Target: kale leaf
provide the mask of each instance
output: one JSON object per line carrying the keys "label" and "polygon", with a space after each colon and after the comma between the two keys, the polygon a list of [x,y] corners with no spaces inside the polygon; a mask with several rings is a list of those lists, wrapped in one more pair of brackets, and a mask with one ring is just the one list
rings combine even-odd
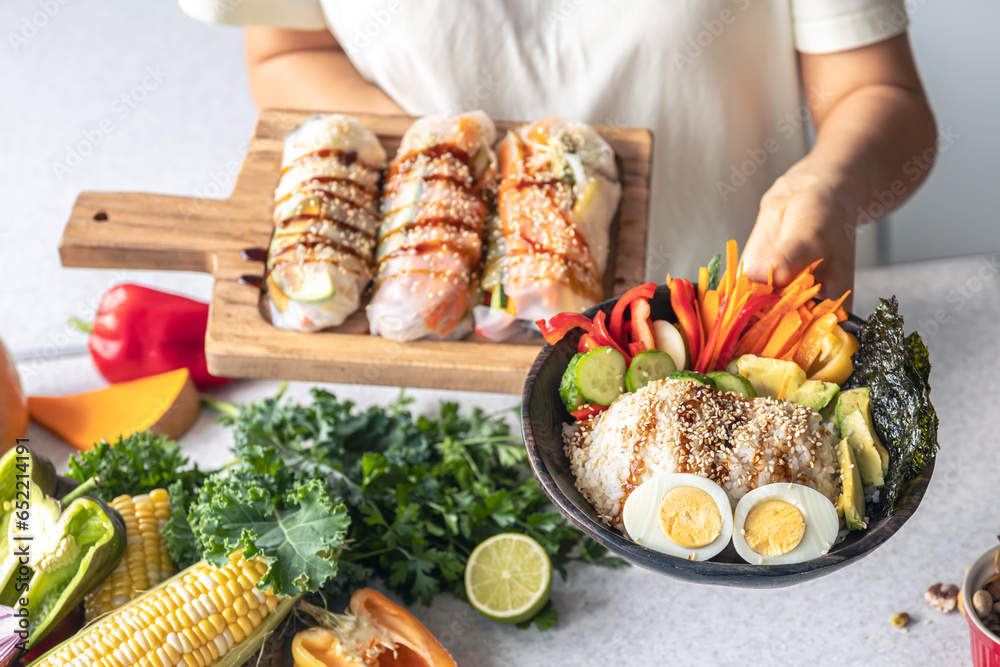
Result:
{"label": "kale leaf", "polygon": [[881,489],[879,500],[869,511],[869,516],[876,519],[888,516],[900,496],[905,484],[917,476],[934,457],[939,447],[937,439],[938,418],[930,399],[930,363],[927,349],[917,332],[905,337],[896,298],[884,299],[862,328],[859,337],[859,350],[853,358],[854,370],[844,388],[869,387],[871,415],[877,434],[890,453],[890,464],[885,486]]}

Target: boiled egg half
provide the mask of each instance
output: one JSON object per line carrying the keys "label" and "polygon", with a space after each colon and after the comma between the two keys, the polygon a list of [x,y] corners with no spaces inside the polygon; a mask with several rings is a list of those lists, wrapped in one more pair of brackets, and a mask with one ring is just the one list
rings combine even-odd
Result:
{"label": "boiled egg half", "polygon": [[808,561],[826,554],[836,540],[839,532],[839,518],[834,504],[819,491],[803,485],[791,483],[775,483],[759,487],[747,493],[737,504],[734,519],[733,543],[738,554],[749,563],[765,565],[798,563]]}
{"label": "boiled egg half", "polygon": [[707,478],[693,474],[678,473],[657,475],[636,487],[629,496],[623,509],[623,523],[630,538],[638,544],[670,555],[693,560],[708,560],[723,550],[730,541],[733,529],[733,514],[728,496],[720,486]]}

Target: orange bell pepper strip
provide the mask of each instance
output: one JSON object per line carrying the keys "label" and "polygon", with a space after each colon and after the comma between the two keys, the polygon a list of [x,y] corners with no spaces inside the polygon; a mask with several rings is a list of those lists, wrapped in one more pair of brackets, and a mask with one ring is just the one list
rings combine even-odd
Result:
{"label": "orange bell pepper strip", "polygon": [[709,271],[707,267],[699,267],[698,286],[698,301],[703,304],[704,302],[705,295],[708,289],[709,275]]}
{"label": "orange bell pepper strip", "polygon": [[793,361],[794,352],[801,343],[809,326],[812,322],[814,317],[810,308],[815,302],[809,302],[799,307],[798,312],[801,319],[801,325],[791,338],[784,345],[775,358],[787,361]]}
{"label": "orange bell pepper strip", "polygon": [[781,351],[791,340],[799,329],[802,324],[802,320],[796,308],[787,312],[781,319],[773,334],[771,335],[766,344],[761,351],[760,356],[767,358],[777,358]]}
{"label": "orange bell pepper strip", "polygon": [[829,312],[813,320],[799,345],[793,352],[792,360],[804,370],[808,371],[820,354],[822,340],[828,335],[837,324],[835,313]]}

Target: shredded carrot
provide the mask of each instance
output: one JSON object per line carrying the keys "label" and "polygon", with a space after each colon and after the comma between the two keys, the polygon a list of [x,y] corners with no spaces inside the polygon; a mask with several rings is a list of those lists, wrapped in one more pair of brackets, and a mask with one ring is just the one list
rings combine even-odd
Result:
{"label": "shredded carrot", "polygon": [[787,375],[784,381],[781,389],[777,397],[777,400],[783,400],[789,387],[792,377],[791,375]]}
{"label": "shredded carrot", "polygon": [[705,294],[708,288],[709,276],[709,272],[707,267],[699,267],[698,288],[698,301],[704,303]]}
{"label": "shredded carrot", "polygon": [[770,268],[768,273],[767,286],[773,288],[774,283],[773,279],[774,273],[774,268],[773,263]]}
{"label": "shredded carrot", "polygon": [[780,358],[780,353],[794,336],[801,326],[802,321],[797,309],[794,309],[789,311],[783,316],[775,330],[774,334],[770,337],[760,353],[764,358]]}
{"label": "shredded carrot", "polygon": [[709,290],[705,295],[701,303],[702,326],[705,331],[711,331],[719,314],[720,290]]}
{"label": "shredded carrot", "polygon": [[783,294],[794,289],[807,289],[811,287],[815,284],[815,278],[813,274],[814,270],[822,261],[822,258],[811,264],[804,269],[784,287],[779,293]]}
{"label": "shredded carrot", "polygon": [[[849,289],[838,300],[834,301],[827,299],[816,306],[813,314],[815,318],[821,317],[826,314],[831,312],[835,312],[842,310],[841,306],[851,292]],[[847,318],[845,313],[843,319],[838,312],[838,321],[842,321]]]}
{"label": "shredded carrot", "polygon": [[727,243],[726,252],[726,280],[724,289],[724,293],[728,294],[732,292],[736,283],[738,266],[738,244],[734,239],[730,239]]}

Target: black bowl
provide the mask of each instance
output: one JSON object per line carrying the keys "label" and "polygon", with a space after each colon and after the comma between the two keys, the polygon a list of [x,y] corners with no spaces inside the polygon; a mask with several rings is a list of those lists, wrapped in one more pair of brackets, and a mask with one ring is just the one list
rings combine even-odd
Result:
{"label": "black bowl", "polygon": [[[903,490],[894,513],[886,518],[873,522],[867,530],[851,533],[825,556],[797,564],[760,566],[745,563],[730,547],[710,561],[689,561],[640,546],[600,521],[595,510],[577,489],[563,447],[561,434],[563,424],[572,420],[559,398],[558,388],[564,370],[576,350],[581,331],[577,328],[556,345],[546,345],[538,355],[527,377],[522,396],[522,425],[523,435],[533,473],[550,499],[571,522],[595,540],[626,561],[670,577],[696,583],[752,588],[774,588],[792,585],[826,575],[862,558],[885,542],[913,515],[923,496],[933,471],[934,460]],[[668,287],[660,285],[652,302],[652,318],[676,321],[670,304]],[[842,326],[856,336],[864,321],[852,315]],[[585,312],[591,317],[600,309],[610,314],[616,299],[611,299]]]}

